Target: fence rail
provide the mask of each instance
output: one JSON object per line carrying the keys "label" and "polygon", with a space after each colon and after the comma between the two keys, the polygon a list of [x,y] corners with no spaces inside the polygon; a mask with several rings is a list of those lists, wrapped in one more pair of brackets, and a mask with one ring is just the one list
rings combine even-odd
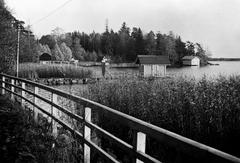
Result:
{"label": "fence rail", "polygon": [[[1,94],[9,93],[12,99],[19,98],[22,105],[28,103],[33,106],[34,118],[37,122],[39,114],[43,114],[48,116],[54,121],[53,126],[53,132],[57,134],[57,129],[56,124],[58,124],[76,136],[76,137],[83,145],[84,151],[83,149],[84,162],[90,162],[90,154],[92,150],[96,152],[108,162],[121,162],[102,149],[98,144],[91,140],[91,135],[93,130],[115,144],[118,148],[125,151],[133,158],[133,162],[151,162],[160,163],[161,161],[145,153],[146,143],[146,137],[150,136],[161,143],[164,143],[174,148],[179,152],[188,154],[196,159],[203,158],[206,162],[210,162],[213,160],[216,162],[233,162],[240,163],[240,159],[236,157],[218,150],[181,136],[138,119],[120,112],[108,107],[84,98],[69,94],[63,91],[46,86],[38,83],[4,74],[0,74],[1,82]],[[134,130],[134,139],[132,145],[115,136],[98,125],[93,123],[92,118],[91,118],[93,109],[108,117],[118,121],[120,123],[125,125]],[[57,101],[58,96],[62,97],[84,106],[84,114],[81,116],[59,105]],[[83,133],[81,133],[62,119],[56,114],[56,111],[64,113],[78,122],[83,124]],[[52,96],[50,100],[43,97],[39,94],[39,89],[50,92]],[[38,103],[39,99],[50,105],[52,109],[48,110]],[[27,94],[33,96],[32,100],[26,97]]]}

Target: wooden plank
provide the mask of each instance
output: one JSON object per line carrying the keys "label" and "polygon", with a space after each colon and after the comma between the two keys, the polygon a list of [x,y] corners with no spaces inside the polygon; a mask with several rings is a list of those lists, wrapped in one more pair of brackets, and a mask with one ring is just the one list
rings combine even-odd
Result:
{"label": "wooden plank", "polygon": [[[11,79],[11,86],[12,84],[11,88],[11,92],[14,92],[15,88],[13,85],[14,85],[15,80],[13,79]],[[11,93],[11,99],[14,100],[14,95],[15,94]]]}
{"label": "wooden plank", "polygon": [[[34,104],[38,106],[39,105],[38,102],[38,98],[34,95],[38,95],[39,88],[35,86],[34,88],[34,92],[33,96],[34,94],[33,100]],[[34,118],[35,122],[38,122],[38,118],[39,112],[37,108],[38,107],[33,107]]]}
{"label": "wooden plank", "polygon": [[26,89],[26,85],[23,81],[21,84],[22,88],[21,93],[21,97],[24,97],[22,98],[21,99],[21,104],[24,108],[25,103],[24,105],[25,102],[24,99],[26,96],[24,95],[26,95],[24,90]]}
{"label": "wooden plank", "polygon": [[[55,121],[51,120],[52,126],[52,132],[54,136],[57,136],[58,131],[57,124]],[[52,103],[57,105],[58,104],[57,97],[58,97],[57,94],[52,93],[51,99]],[[57,116],[57,108],[52,105],[51,106],[51,115],[53,116]]]}
{"label": "wooden plank", "polygon": [[[141,132],[137,132],[136,135],[137,133],[136,139],[137,137],[136,144],[136,150],[141,152],[144,153],[145,153],[146,145],[146,134],[145,134]],[[137,158],[136,163],[144,163],[138,159]]]}
{"label": "wooden plank", "polygon": [[2,95],[6,94],[5,93],[5,80],[6,80],[5,76],[2,76]]}
{"label": "wooden plank", "polygon": [[[84,144],[84,163],[90,163],[90,151],[91,153],[90,147],[86,144]],[[84,125],[84,139],[90,141],[91,141],[91,128],[90,128],[86,125]],[[91,108],[85,107],[84,110],[84,120],[87,121],[91,122]]]}

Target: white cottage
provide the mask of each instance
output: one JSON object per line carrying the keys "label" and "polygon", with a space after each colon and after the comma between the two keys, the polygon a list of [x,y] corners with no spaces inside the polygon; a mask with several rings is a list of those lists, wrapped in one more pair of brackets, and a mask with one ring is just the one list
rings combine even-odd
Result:
{"label": "white cottage", "polygon": [[200,61],[199,57],[195,56],[186,56],[182,58],[183,65],[190,66],[199,66],[200,65]]}
{"label": "white cottage", "polygon": [[148,55],[138,55],[138,57],[136,61],[136,64],[140,64],[139,69],[141,76],[146,77],[162,77],[166,75],[166,66],[171,64],[170,63],[168,56],[164,56]]}

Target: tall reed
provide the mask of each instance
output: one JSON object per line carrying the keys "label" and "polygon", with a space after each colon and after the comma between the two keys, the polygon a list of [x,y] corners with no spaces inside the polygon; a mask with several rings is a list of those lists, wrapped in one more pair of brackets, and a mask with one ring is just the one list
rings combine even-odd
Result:
{"label": "tall reed", "polygon": [[[226,77],[220,76],[216,79],[208,79],[204,77],[200,80],[180,78],[176,79],[142,80],[127,80],[123,79],[120,81],[102,82],[89,86],[89,93],[88,98],[115,109],[174,132],[200,142],[230,153],[234,155],[240,156],[239,150],[236,150],[240,145],[240,76],[236,76]],[[125,130],[120,128],[117,122],[113,123],[105,117],[101,120],[101,125],[110,130],[119,136],[129,140],[131,139],[131,133],[126,133]],[[148,143],[147,149],[150,154],[151,153],[157,157],[156,151],[153,151],[154,147],[153,143]],[[155,150],[159,152],[160,150],[157,146]]]}
{"label": "tall reed", "polygon": [[91,77],[92,73],[92,71],[85,68],[79,67],[77,67],[73,65],[69,65],[51,64],[52,65],[44,64],[26,63],[22,64],[20,64],[19,75],[19,77],[28,78],[86,78]]}

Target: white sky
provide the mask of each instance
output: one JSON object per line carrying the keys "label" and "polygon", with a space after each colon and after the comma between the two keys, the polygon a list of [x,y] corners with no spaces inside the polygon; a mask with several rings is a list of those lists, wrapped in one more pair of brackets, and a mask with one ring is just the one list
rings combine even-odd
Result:
{"label": "white sky", "polygon": [[47,15],[52,11],[66,2],[68,0],[5,0],[7,4],[17,18],[24,20],[28,24],[33,24],[32,28],[35,34],[39,36],[50,33],[54,28],[58,27],[62,28],[66,32],[71,32],[75,30],[88,33],[94,31],[102,33],[104,31],[106,19],[108,19],[109,27],[116,31],[120,29],[122,23],[125,21],[130,28],[134,27],[139,27],[145,32],[152,30],[155,32],[167,33],[171,30],[176,34],[180,35],[184,41],[188,40],[201,43],[212,51],[214,57],[240,57],[240,0],[73,0],[64,7],[59,10],[52,15],[40,22],[35,24],[38,20]]}

